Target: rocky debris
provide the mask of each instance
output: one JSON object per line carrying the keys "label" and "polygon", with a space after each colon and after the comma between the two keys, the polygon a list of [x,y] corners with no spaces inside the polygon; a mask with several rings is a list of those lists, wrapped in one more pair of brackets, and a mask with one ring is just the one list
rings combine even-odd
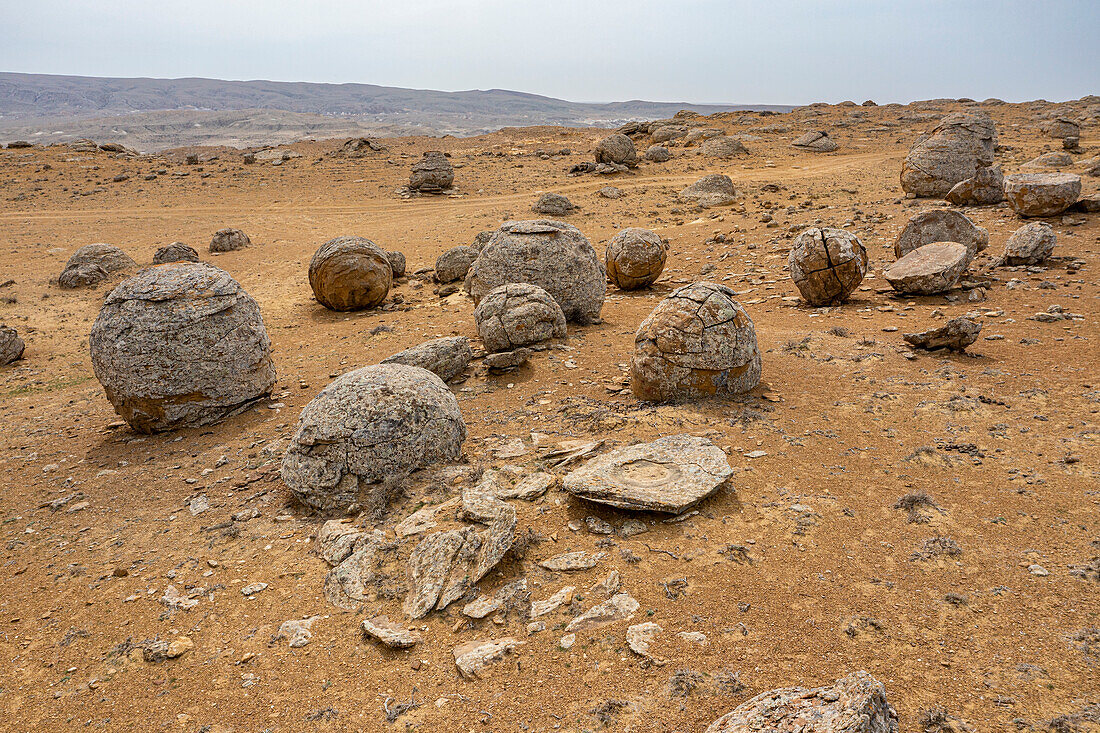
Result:
{"label": "rocky debris", "polygon": [[727,159],[739,155],[747,155],[749,152],[739,139],[729,136],[722,135],[710,138],[704,141],[702,145],[702,153],[704,157],[712,158]]}
{"label": "rocky debris", "polygon": [[1053,251],[1056,243],[1056,235],[1052,227],[1044,222],[1031,222],[1016,230],[1007,240],[1003,256],[1004,263],[1010,265],[1026,265],[1037,264],[1049,258]]}
{"label": "rocky debris", "polygon": [[863,280],[867,272],[868,260],[866,249],[858,237],[842,229],[829,227],[812,227],[800,233],[793,243],[788,258],[788,266],[792,280],[807,303],[814,306],[832,305],[845,302]]}
{"label": "rocky debris", "polygon": [[7,143],[7,149],[25,149],[33,147],[33,144],[28,141],[22,140],[15,140]]}
{"label": "rocky debris", "polygon": [[636,167],[638,163],[637,156],[637,151],[633,141],[625,135],[617,133],[604,138],[597,143],[594,152],[594,157],[597,164],[621,165],[631,168]]}
{"label": "rocky debris", "polygon": [[146,643],[142,648],[142,656],[144,661],[148,663],[159,663],[169,659],[178,658],[194,648],[194,642],[187,636],[179,636],[171,642],[156,640]]}
{"label": "rocky debris", "polygon": [[59,277],[59,286],[70,289],[92,285],[107,279],[110,274],[128,271],[137,267],[137,263],[132,258],[119,248],[110,244],[97,243],[81,246],[71,255]]}
{"label": "rocky debris", "polygon": [[449,382],[463,372],[469,365],[472,359],[472,352],[467,338],[461,336],[434,339],[394,354],[382,360],[381,364],[401,364],[425,369],[435,374],[445,382]]}
{"label": "rocky debris", "polygon": [[364,619],[361,624],[363,631],[369,636],[377,640],[387,647],[395,649],[405,649],[415,645],[421,641],[421,636],[417,633],[407,629],[403,626],[391,621],[386,615],[382,615]]}
{"label": "rocky debris", "polygon": [[971,257],[965,245],[955,242],[937,242],[925,245],[904,255],[886,268],[882,274],[895,291],[908,294],[927,295],[948,291],[956,286],[968,267]]}
{"label": "rocky debris", "polygon": [[525,283],[509,283],[490,290],[480,301],[474,311],[474,318],[481,341],[488,352],[513,351],[519,347],[541,342],[551,338],[564,338],[567,331],[565,316],[557,302],[541,287]]}
{"label": "rocky debris", "polygon": [[595,458],[563,478],[563,488],[574,495],[590,501],[625,509],[653,511],[680,514],[712,494],[728,481],[733,472],[724,452],[709,439],[688,435],[674,435],[661,438],[651,443],[644,443],[616,450]]}
{"label": "rocky debris", "polygon": [[322,556],[332,567],[325,579],[323,592],[327,600],[335,606],[348,610],[355,610],[364,603],[376,600],[374,593],[387,578],[379,573],[378,569],[383,551],[386,547],[384,532],[378,530],[368,533],[336,521],[329,521],[324,524],[319,535]]}
{"label": "rocky debris", "polygon": [[491,353],[484,358],[483,362],[490,372],[499,373],[513,370],[526,363],[529,359],[533,352],[527,348],[519,348],[512,351]]}
{"label": "rocky debris", "polygon": [[251,245],[251,241],[247,234],[239,229],[231,228],[225,228],[216,232],[209,245],[209,252],[226,252],[238,250]]}
{"label": "rocky debris", "polygon": [[732,181],[729,177],[721,174],[710,174],[700,179],[678,193],[678,200],[683,203],[694,204],[704,208],[728,205],[734,203],[738,197]]}
{"label": "rocky debris", "polygon": [[606,186],[599,189],[597,193],[604,198],[615,200],[620,199],[624,195],[622,189],[612,186]]}
{"label": "rocky debris", "polygon": [[462,611],[463,615],[477,619],[484,618],[488,615],[519,601],[525,602],[529,597],[526,578],[501,586],[492,596],[480,596],[463,607]]}
{"label": "rocky debris", "polygon": [[945,348],[952,351],[962,351],[975,342],[982,329],[982,324],[965,317],[959,317],[950,320],[941,327],[917,333],[903,333],[903,339],[908,343],[919,348],[930,350],[935,350]]}
{"label": "rocky debris", "polygon": [[257,304],[226,272],[204,263],[171,263],[141,271],[110,292],[93,326],[89,340],[93,370],[117,412],[138,432],[159,432],[179,427],[211,424],[243,411],[270,394],[276,378],[268,336]]}
{"label": "rocky debris", "polygon": [[547,615],[572,602],[574,594],[576,590],[576,586],[565,586],[544,600],[531,602],[529,614],[530,618],[534,619]]}
{"label": "rocky debris", "polygon": [[338,311],[351,311],[374,307],[383,302],[389,293],[393,279],[393,269],[385,251],[372,241],[362,237],[346,236],[329,240],[316,251],[309,264],[309,283],[316,299],[327,308]]}
{"label": "rocky debris", "polygon": [[1004,200],[1004,179],[1000,166],[992,165],[978,168],[974,175],[955,184],[945,195],[946,200],[957,206],[977,206],[997,204]]}
{"label": "rocky debris", "polygon": [[664,630],[661,626],[653,622],[644,622],[640,624],[629,626],[626,632],[626,639],[629,650],[651,662],[661,666],[668,661],[652,656],[649,646],[654,643],[657,637]]}
{"label": "rocky debris", "polygon": [[832,152],[838,149],[839,146],[829,137],[827,132],[823,131],[808,131],[794,140],[791,144],[794,147],[815,152]]}
{"label": "rocky debris", "polygon": [[671,153],[664,145],[654,144],[647,148],[644,156],[647,161],[657,163],[663,163],[671,160]]}
{"label": "rocky debris", "polygon": [[958,183],[977,176],[980,169],[993,165],[997,131],[992,120],[985,112],[961,112],[946,115],[929,135],[919,138],[907,155],[902,167],[901,182],[903,190],[919,197],[940,197],[945,195]]}
{"label": "rocky debris", "polygon": [[602,307],[606,289],[606,273],[594,248],[581,231],[569,224],[552,220],[510,221],[501,226],[479,253],[465,278],[465,287],[476,303],[497,287],[511,283],[527,283],[541,287],[557,301],[568,320],[584,324],[597,321]]}
{"label": "rocky debris", "polygon": [[912,217],[895,240],[894,247],[895,256],[899,258],[925,245],[935,242],[955,242],[965,245],[972,258],[988,246],[989,234],[987,229],[977,226],[967,217],[959,212],[947,209],[938,209],[923,212]]}
{"label": "rocky debris", "polygon": [[394,251],[385,251],[386,257],[390,264],[393,279],[397,279],[405,276],[407,264],[406,257],[402,252]]}
{"label": "rocky debris", "polygon": [[617,233],[607,245],[604,260],[608,278],[612,284],[624,290],[632,290],[648,287],[659,277],[664,268],[669,247],[668,242],[651,230],[639,228],[627,228]]}
{"label": "rocky debris", "polygon": [[24,342],[18,335],[16,329],[0,324],[0,366],[4,366],[22,358],[25,348]]}
{"label": "rocky debris", "polygon": [[1077,201],[1081,190],[1081,180],[1079,175],[1067,173],[1028,173],[1005,176],[1004,187],[1005,198],[1016,213],[1024,217],[1043,216],[1052,216],[1063,212]]}
{"label": "rocky debris", "polygon": [[1048,307],[1047,312],[1041,312],[1029,317],[1027,319],[1045,323],[1051,323],[1065,320],[1082,319],[1084,315],[1067,311],[1061,305],[1053,304]]}
{"label": "rocky debris", "polygon": [[561,216],[571,213],[578,208],[565,196],[560,194],[547,192],[541,195],[532,208],[535,213],[552,216]]}
{"label": "rocky debris", "polygon": [[454,179],[454,170],[451,163],[443,152],[437,151],[428,151],[423,154],[422,159],[413,165],[409,181],[408,188],[413,191],[436,194],[441,193],[452,186]]}
{"label": "rocky debris", "polygon": [[312,624],[321,619],[320,615],[298,620],[288,620],[282,623],[273,638],[275,640],[287,639],[289,648],[299,648],[308,645],[312,638]]}
{"label": "rocky debris", "polygon": [[187,611],[199,604],[198,600],[190,597],[179,592],[177,588],[169,583],[159,601],[171,611]]}
{"label": "rocky debris", "polygon": [[723,285],[707,282],[697,282],[674,291],[662,301],[638,328],[631,365],[631,389],[636,397],[643,400],[659,401],[727,393],[736,394],[747,392],[758,385],[761,374],[761,361],[754,325],[748,314],[736,300],[734,291]]}
{"label": "rocky debris", "polygon": [[707,728],[706,733],[741,733],[747,731],[817,731],[832,733],[898,733],[897,714],[887,701],[884,686],[867,672],[858,671],[836,681],[833,685],[811,689],[797,687],[783,688],[766,692],[752,698],[717,720]]}
{"label": "rocky debris", "polygon": [[533,501],[546,493],[557,481],[557,477],[553,474],[541,471],[521,476],[513,483],[503,471],[497,471],[487,470],[482,478],[489,477],[493,480],[490,489],[492,495],[500,499]]}
{"label": "rocky debris", "polygon": [[1095,213],[1100,212],[1100,195],[1095,195],[1088,196],[1081,196],[1072,208],[1075,211],[1087,213]]}
{"label": "rocky debris", "polygon": [[91,263],[84,263],[65,268],[58,278],[58,285],[65,289],[74,289],[93,286],[108,279],[109,273],[99,265]]}
{"label": "rocky debris", "polygon": [[401,481],[412,471],[432,464],[458,460],[467,431],[455,397],[438,376],[422,368],[397,364],[381,364],[350,371],[329,384],[303,409],[282,465],[281,475],[285,483],[302,503],[323,511],[348,510],[356,505],[384,508],[393,483]]}
{"label": "rocky debris", "polygon": [[1040,170],[1048,168],[1059,168],[1074,165],[1074,160],[1073,156],[1066,152],[1047,152],[1023,164],[1020,168],[1031,170]]}
{"label": "rocky debris", "polygon": [[464,678],[469,679],[479,679],[486,673],[491,664],[501,661],[510,653],[514,652],[516,648],[527,643],[509,637],[499,639],[475,640],[466,642],[455,647],[453,651],[456,665]]}
{"label": "rocky debris", "polygon": [[267,583],[259,582],[251,583],[241,588],[240,591],[244,596],[251,596],[260,593],[267,589],[268,585]]}
{"label": "rocky debris", "polygon": [[584,551],[574,551],[560,554],[538,561],[537,565],[547,570],[558,572],[565,572],[591,569],[596,566],[603,557],[603,553],[590,554]]}
{"label": "rocky debris", "polygon": [[1058,117],[1045,125],[1045,131],[1051,137],[1057,139],[1063,139],[1069,137],[1080,137],[1080,126],[1076,121],[1063,117]]}
{"label": "rocky debris", "polygon": [[469,246],[456,246],[443,253],[436,261],[434,269],[434,277],[438,283],[448,283],[463,280],[467,274],[478,255],[478,251]]}
{"label": "rocky debris", "polygon": [[638,601],[626,593],[619,593],[607,600],[594,606],[577,617],[568,624],[565,629],[566,633],[590,630],[617,622],[631,619],[640,607]]}
{"label": "rocky debris", "polygon": [[195,249],[180,242],[173,242],[171,244],[158,248],[154,254],[152,261],[153,265],[175,262],[199,262],[199,255]]}

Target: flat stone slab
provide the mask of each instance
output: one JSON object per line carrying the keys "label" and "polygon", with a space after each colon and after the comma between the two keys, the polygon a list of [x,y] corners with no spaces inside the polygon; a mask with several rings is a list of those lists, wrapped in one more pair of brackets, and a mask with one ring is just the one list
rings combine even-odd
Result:
{"label": "flat stone slab", "polygon": [[391,621],[384,615],[363,620],[361,625],[366,634],[376,639],[386,646],[392,648],[410,648],[422,640],[419,634]]}
{"label": "flat stone slab", "polygon": [[1025,217],[1040,216],[1052,216],[1063,212],[1077,201],[1081,191],[1081,177],[1075,174],[1065,173],[1023,173],[1006,176],[1004,180],[1004,190],[1005,198],[1013,210],[1018,214]]}
{"label": "flat stone slab", "polygon": [[591,608],[570,622],[566,628],[566,632],[583,631],[632,618],[640,606],[639,602],[626,593],[621,593]]}
{"label": "flat stone slab", "polygon": [[882,274],[894,290],[902,293],[928,295],[947,291],[955,287],[969,265],[971,257],[966,245],[955,242],[935,242],[920,247],[908,253],[887,267]]}
{"label": "flat stone slab", "polygon": [[583,551],[577,551],[560,554],[537,562],[540,567],[553,571],[566,571],[587,570],[592,568],[604,557],[604,553],[589,554]]}
{"label": "flat stone slab", "polygon": [[653,442],[616,450],[594,459],[565,477],[563,487],[572,494],[591,501],[620,508],[680,514],[715,492],[733,473],[724,452],[708,439],[689,435],[667,436]]}
{"label": "flat stone slab", "polygon": [[453,649],[456,665],[464,678],[475,679],[482,677],[492,663],[502,661],[507,654],[514,651],[517,647],[526,643],[509,637],[499,639],[477,640],[466,642],[457,646]]}

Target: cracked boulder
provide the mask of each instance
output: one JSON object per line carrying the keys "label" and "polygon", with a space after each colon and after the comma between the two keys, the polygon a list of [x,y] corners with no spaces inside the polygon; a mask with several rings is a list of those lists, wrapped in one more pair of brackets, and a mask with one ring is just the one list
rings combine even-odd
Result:
{"label": "cracked boulder", "polygon": [[946,115],[929,135],[922,136],[907,153],[901,172],[901,183],[903,190],[919,197],[943,197],[959,182],[975,177],[980,169],[993,165],[997,131],[992,120],[985,112],[962,112]]}
{"label": "cracked boulder", "polygon": [[425,193],[441,193],[452,186],[455,174],[452,164],[443,152],[437,151],[429,151],[424,153],[422,159],[413,165],[409,181],[409,189]]}
{"label": "cracked boulder", "polygon": [[557,301],[567,320],[584,324],[596,321],[602,308],[606,290],[606,272],[593,246],[580,230],[566,223],[550,220],[508,221],[498,229],[480,251],[465,279],[465,288],[477,304],[493,289],[511,283],[527,283],[541,287]]}
{"label": "cracked boulder", "polygon": [[382,304],[389,292],[393,279],[393,269],[386,252],[372,241],[362,237],[345,236],[329,240],[318,249],[311,259],[309,267],[309,282],[316,299],[327,308],[338,311],[351,311],[369,308]]}
{"label": "cracked boulder", "polygon": [[1021,173],[1005,177],[1004,182],[1005,199],[1016,213],[1024,217],[1051,216],[1061,213],[1076,203],[1081,191],[1081,179],[1079,175],[1068,173]]}
{"label": "cracked boulder", "polygon": [[439,377],[422,368],[397,364],[382,364],[349,371],[325,387],[302,411],[281,468],[282,479],[301,502],[321,511],[344,511],[358,506],[384,507],[393,485],[415,470],[438,463],[458,460],[467,431],[455,397]]}
{"label": "cracked boulder", "polygon": [[831,305],[845,302],[866,276],[868,257],[866,249],[858,237],[842,229],[829,227],[813,227],[800,233],[795,240],[789,253],[788,264],[791,277],[802,296],[811,305],[818,306]]}
{"label": "cracked boulder", "polygon": [[443,284],[463,280],[467,274],[478,254],[477,250],[469,246],[456,246],[446,251],[437,258],[434,269],[434,276],[437,282]]}
{"label": "cracked boulder", "polygon": [[216,232],[209,245],[209,252],[226,252],[238,250],[251,245],[251,241],[247,234],[239,229],[231,228],[225,228]]}
{"label": "cracked boulder", "polygon": [[967,247],[971,258],[988,246],[989,234],[987,229],[977,226],[967,217],[960,212],[948,209],[939,209],[923,212],[912,217],[895,240],[894,247],[895,256],[899,258],[927,244],[935,242],[957,242]]}
{"label": "cracked boulder", "polygon": [[955,242],[934,242],[920,247],[906,254],[887,267],[882,274],[895,291],[908,294],[927,295],[949,291],[955,287],[968,267],[971,258],[969,251],[965,245]]}
{"label": "cracked boulder", "polygon": [[680,514],[712,494],[728,481],[733,472],[725,453],[709,439],[688,435],[676,435],[612,451],[595,458],[566,476],[562,487],[574,495],[587,500],[620,508]]}
{"label": "cracked boulder", "polygon": [[963,180],[953,186],[945,196],[946,200],[957,206],[977,206],[997,204],[1004,200],[1004,178],[1000,166],[993,165],[978,168],[974,176]]}
{"label": "cracked boulder", "polygon": [[680,398],[694,398],[719,394],[740,394],[752,390],[760,382],[761,362],[754,325],[748,314],[736,300],[734,291],[722,284],[699,282],[675,290],[661,302],[639,327],[635,339],[635,348],[631,363],[631,389],[638,399],[650,401],[662,401]]}
{"label": "cracked boulder", "polygon": [[653,231],[641,228],[628,228],[619,232],[610,240],[605,251],[605,266],[610,282],[623,290],[633,290],[647,287],[657,280],[665,266],[669,247],[667,242]]}
{"label": "cracked boulder", "polygon": [[963,316],[951,320],[940,327],[917,333],[903,333],[903,339],[908,343],[919,348],[928,350],[947,349],[953,351],[962,351],[975,342],[982,329],[982,324]]}
{"label": "cracked boulder", "polygon": [[738,197],[732,181],[729,177],[721,174],[710,174],[698,180],[678,193],[677,198],[681,203],[694,204],[704,208],[728,205],[734,203]]}
{"label": "cracked boulder", "polygon": [[597,143],[594,153],[594,157],[597,164],[621,165],[631,168],[636,167],[638,163],[637,151],[634,143],[627,135],[616,133],[602,139]]}
{"label": "cracked boulder", "polygon": [[567,334],[566,317],[557,302],[541,287],[525,283],[510,283],[493,289],[480,301],[474,311],[474,318],[479,336],[487,352],[501,352],[512,351],[519,347],[541,342],[551,338],[562,338]]}
{"label": "cracked boulder", "polygon": [[215,267],[200,263],[173,263],[147,269],[121,283],[108,295],[93,326],[89,340],[93,370],[117,412],[138,432],[153,433],[180,427],[211,424],[243,411],[270,394],[276,378],[269,339],[257,304],[230,275]]}
{"label": "cracked boulder", "polygon": [[1056,242],[1056,235],[1054,229],[1048,224],[1044,222],[1031,222],[1016,230],[1007,240],[1003,256],[1005,264],[1012,265],[1026,265],[1037,264],[1049,258],[1053,252]]}
{"label": "cracked boulder", "polygon": [[472,352],[467,338],[462,336],[433,339],[392,355],[382,360],[381,364],[400,364],[423,368],[435,374],[446,383],[465,371],[472,359]]}

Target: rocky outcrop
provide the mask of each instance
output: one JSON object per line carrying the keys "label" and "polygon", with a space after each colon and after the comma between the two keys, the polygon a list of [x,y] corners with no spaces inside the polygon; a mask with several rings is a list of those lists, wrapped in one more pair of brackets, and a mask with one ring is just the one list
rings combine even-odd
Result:
{"label": "rocky outcrop", "polygon": [[917,333],[903,333],[903,339],[908,343],[919,348],[928,350],[947,349],[953,351],[963,351],[968,346],[975,342],[982,329],[981,324],[968,318],[960,317],[949,320],[944,326]]}
{"label": "rocky outcrop", "polygon": [[409,189],[416,192],[438,194],[452,187],[455,175],[453,167],[449,160],[443,152],[437,151],[429,151],[424,153],[422,159],[413,165],[409,181]]}

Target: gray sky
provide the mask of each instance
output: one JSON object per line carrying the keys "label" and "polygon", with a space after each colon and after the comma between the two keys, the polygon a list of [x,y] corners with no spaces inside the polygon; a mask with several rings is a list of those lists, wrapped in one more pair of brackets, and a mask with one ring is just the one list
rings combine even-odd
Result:
{"label": "gray sky", "polygon": [[939,97],[1066,100],[1100,92],[1100,0],[666,0],[405,0],[401,2],[310,0],[0,0],[0,70],[97,76],[188,77],[363,83],[448,90],[504,88],[581,101],[645,100],[779,104],[873,99],[879,103]]}

